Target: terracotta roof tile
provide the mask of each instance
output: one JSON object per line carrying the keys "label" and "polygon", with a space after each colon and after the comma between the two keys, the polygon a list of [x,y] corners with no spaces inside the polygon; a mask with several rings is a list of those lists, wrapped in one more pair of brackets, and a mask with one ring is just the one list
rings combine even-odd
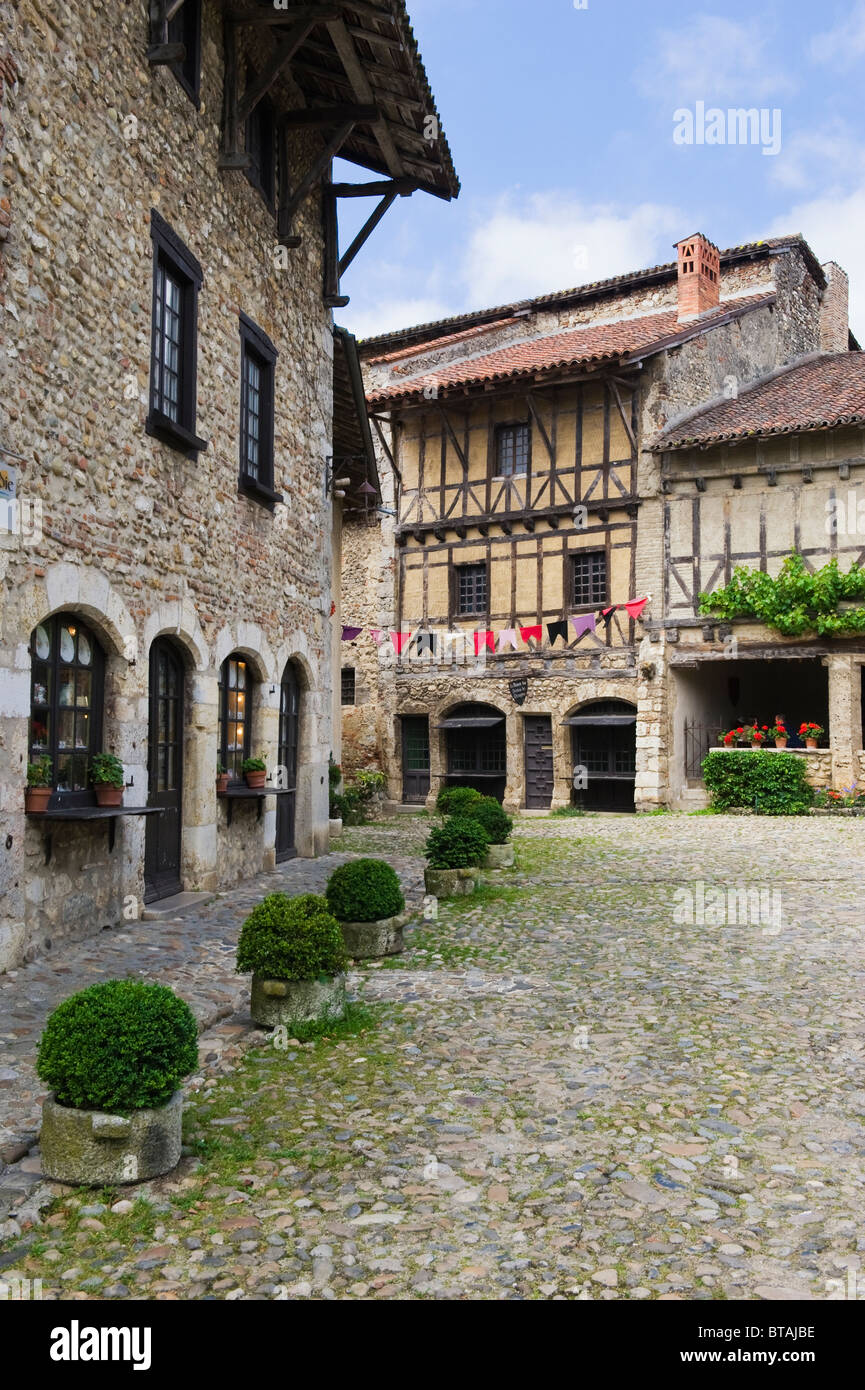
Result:
{"label": "terracotta roof tile", "polygon": [[865,423],[865,353],[857,351],[811,358],[756,382],[741,392],[738,397],[709,407],[670,427],[651,447],[658,452],[695,446],[706,447],[729,440],[815,430],[850,424]]}
{"label": "terracotta roof tile", "polygon": [[437,369],[370,392],[367,399],[371,404],[438,396],[511,379],[571,368],[577,369],[659,350],[667,340],[700,334],[732,314],[737,315],[756,307],[774,302],[774,295],[765,293],[723,302],[715,313],[685,324],[678,324],[676,307],[662,313],[569,330],[509,344],[489,353],[449,363]]}

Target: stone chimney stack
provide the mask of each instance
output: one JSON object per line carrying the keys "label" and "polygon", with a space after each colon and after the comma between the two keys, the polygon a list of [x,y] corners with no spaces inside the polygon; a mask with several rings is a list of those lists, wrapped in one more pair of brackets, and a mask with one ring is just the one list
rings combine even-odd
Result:
{"label": "stone chimney stack", "polygon": [[827,282],[820,308],[820,347],[822,352],[833,353],[847,352],[849,346],[849,280],[845,271],[836,263],[830,261],[822,266]]}
{"label": "stone chimney stack", "polygon": [[717,308],[720,301],[720,254],[718,248],[704,236],[698,233],[677,243],[678,263],[678,323],[685,323]]}

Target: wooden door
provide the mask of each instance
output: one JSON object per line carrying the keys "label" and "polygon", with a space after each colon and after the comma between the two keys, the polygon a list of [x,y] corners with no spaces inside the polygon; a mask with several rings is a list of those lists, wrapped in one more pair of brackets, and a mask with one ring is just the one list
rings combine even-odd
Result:
{"label": "wooden door", "polygon": [[552,731],[551,716],[528,716],[524,716],[524,733],[526,780],[526,809],[548,809],[552,799],[554,782]]}
{"label": "wooden door", "polygon": [[278,762],[282,770],[282,793],[277,798],[275,856],[278,863],[296,856],[295,832],[300,704],[300,689],[293,665],[289,662],[284,671],[281,685]]}
{"label": "wooden door", "polygon": [[430,787],[430,768],[429,723],[427,716],[402,717],[403,803],[423,804],[428,794]]}
{"label": "wooden door", "polygon": [[168,639],[157,639],[151,647],[148,752],[148,805],[161,808],[162,814],[146,817],[145,862],[145,902],[151,902],[182,891],[181,871],[184,710],[184,668],[179,652]]}

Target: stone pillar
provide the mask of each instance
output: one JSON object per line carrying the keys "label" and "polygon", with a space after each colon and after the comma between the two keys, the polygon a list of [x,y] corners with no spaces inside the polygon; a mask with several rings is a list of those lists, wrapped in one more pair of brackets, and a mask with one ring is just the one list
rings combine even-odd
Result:
{"label": "stone pillar", "polygon": [[196,673],[191,678],[186,715],[186,736],[184,750],[184,773],[182,871],[184,888],[191,891],[215,891],[218,885],[217,858],[217,801],[215,783],[217,755],[218,678],[216,672]]}
{"label": "stone pillar", "polygon": [[515,710],[506,714],[506,783],[503,800],[504,808],[510,813],[518,810],[525,803],[525,787],[524,744],[522,720],[519,714]]}
{"label": "stone pillar", "polygon": [[430,743],[430,790],[425,804],[428,810],[434,810],[437,796],[443,786],[446,773],[446,735],[437,729],[438,715],[431,712],[430,717],[429,735]]}
{"label": "stone pillar", "polygon": [[2,830],[0,841],[0,972],[15,968],[23,960],[27,942],[25,891],[26,883],[24,789],[26,782],[28,724],[30,712],[30,660],[26,645],[0,650],[0,826]]}
{"label": "stone pillar", "polygon": [[828,669],[829,731],[832,760],[832,784],[835,789],[851,785],[858,777],[858,752],[862,746],[861,691],[860,665],[852,654],[837,653],[823,659],[823,663]]}
{"label": "stone pillar", "polygon": [[668,669],[664,639],[661,633],[657,642],[652,642],[647,635],[641,642],[638,661],[635,804],[637,811],[648,811],[667,803],[669,795],[669,759],[670,737],[667,692],[667,683],[672,677]]}

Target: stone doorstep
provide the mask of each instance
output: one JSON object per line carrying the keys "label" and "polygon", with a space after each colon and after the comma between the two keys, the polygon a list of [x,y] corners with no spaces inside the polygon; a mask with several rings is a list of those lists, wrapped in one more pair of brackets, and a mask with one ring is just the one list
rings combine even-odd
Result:
{"label": "stone doorstep", "polygon": [[218,894],[210,892],[181,892],[170,897],[158,900],[145,906],[141,915],[141,921],[157,921],[180,917],[194,910],[217,900]]}

